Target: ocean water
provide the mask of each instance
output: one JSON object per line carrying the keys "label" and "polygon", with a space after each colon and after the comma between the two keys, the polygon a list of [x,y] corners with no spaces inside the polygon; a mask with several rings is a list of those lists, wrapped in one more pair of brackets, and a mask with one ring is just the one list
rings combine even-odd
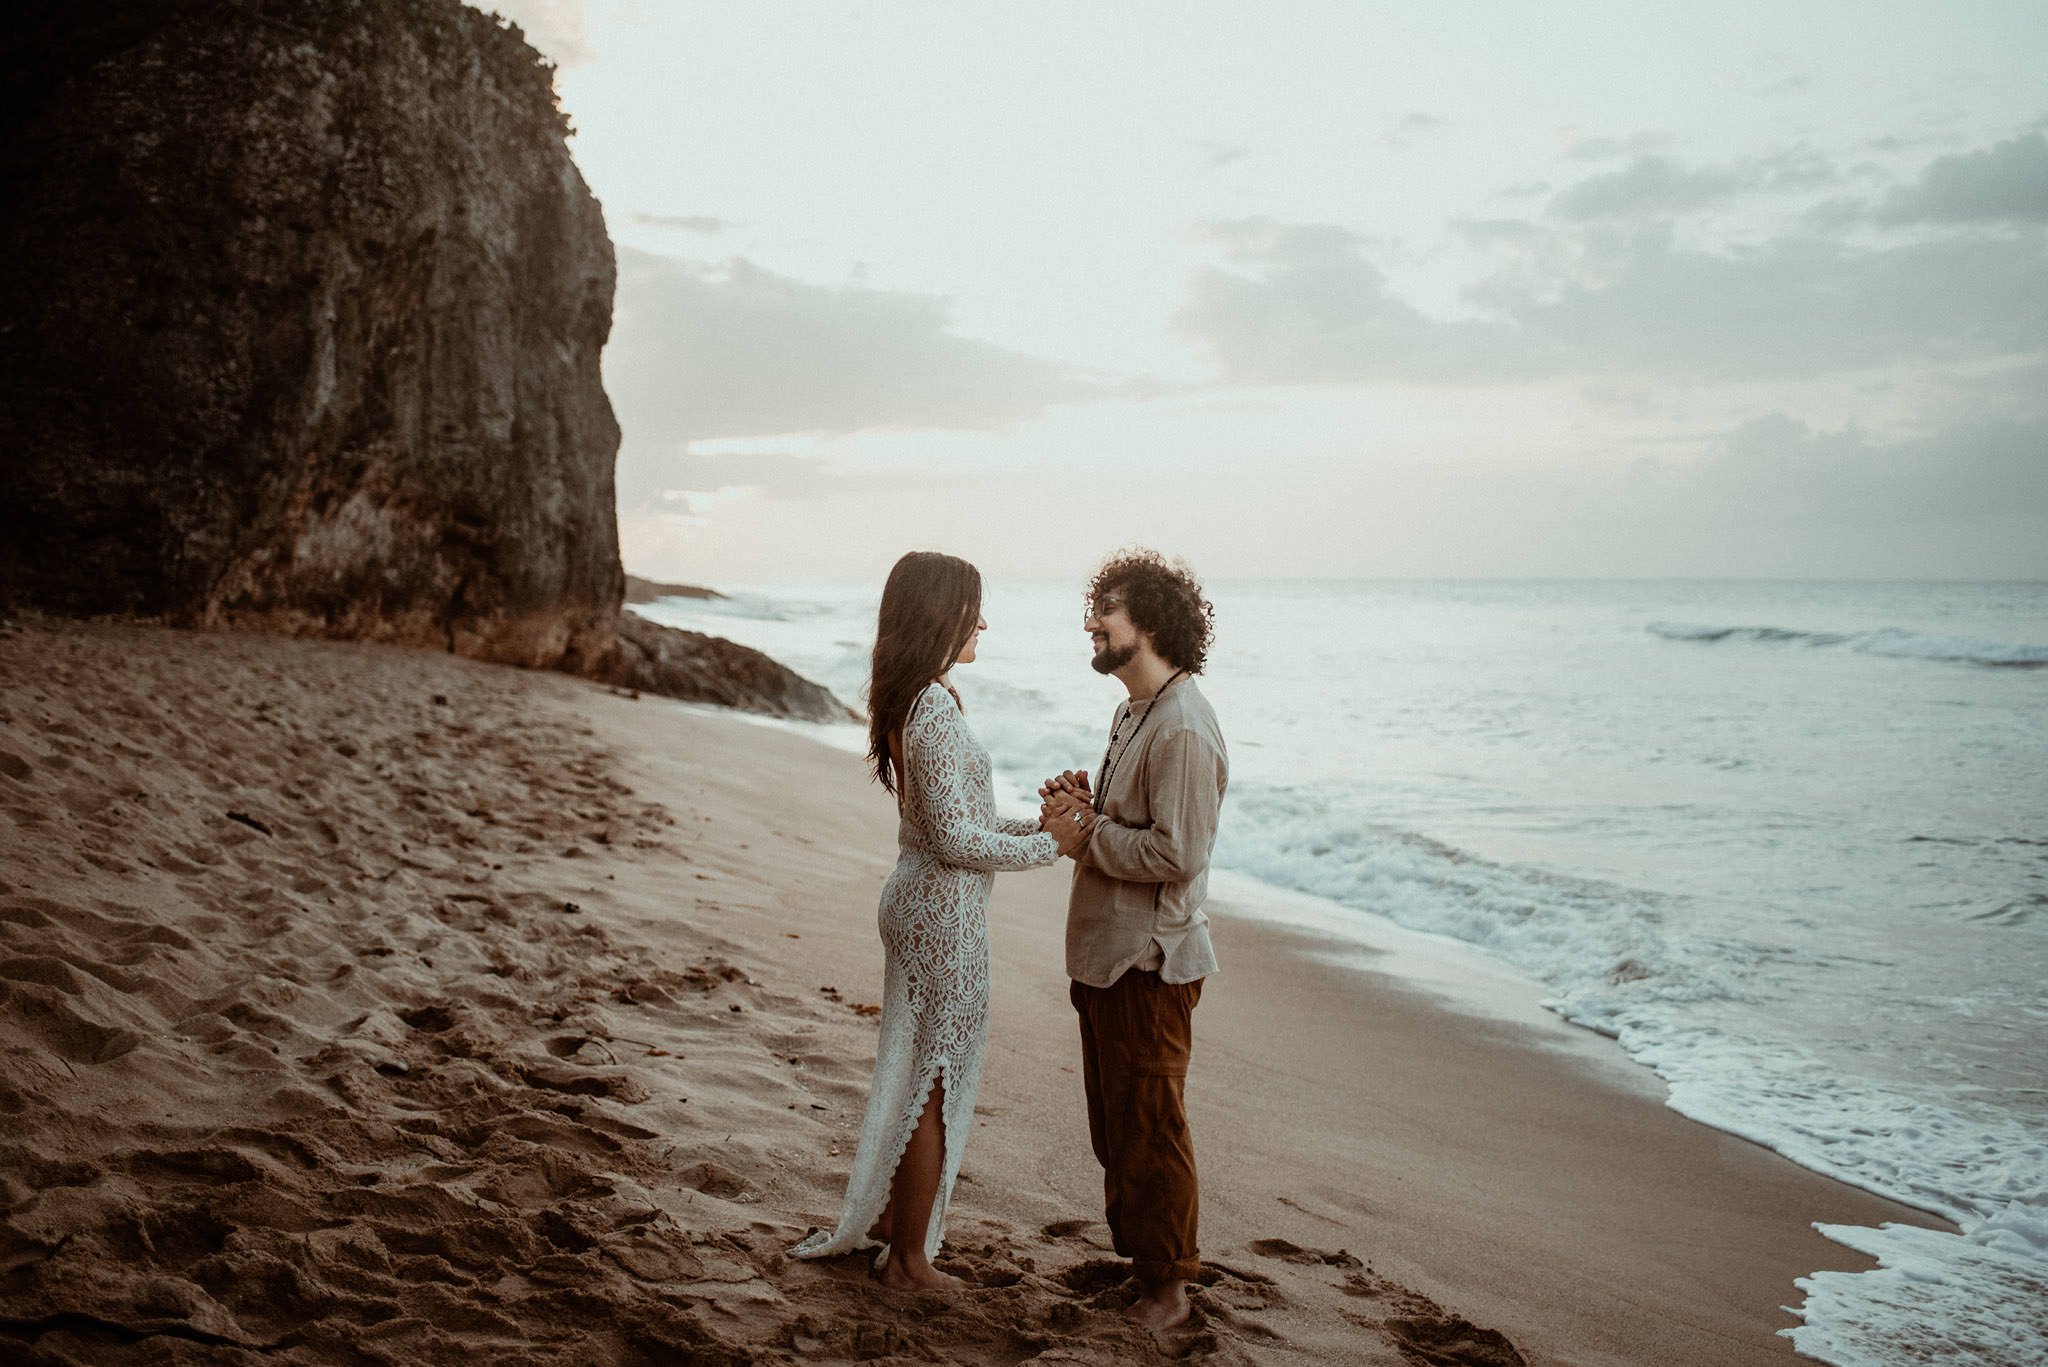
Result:
{"label": "ocean water", "polygon": [[[2048,584],[1307,581],[1214,584],[1218,638],[1204,683],[1231,740],[1232,777],[1216,859],[1220,867],[1479,947],[1540,981],[1560,1016],[1606,1035],[1663,1079],[1677,1111],[1768,1146],[1805,1166],[1949,1219],[1960,1232],[1826,1226],[1825,1234],[1881,1260],[1869,1273],[1819,1273],[1786,1290],[1805,1322],[1789,1333],[1801,1354],[1837,1364],[2048,1363]],[[991,583],[979,662],[955,674],[1011,810],[1023,810],[1043,773],[1096,763],[1121,686],[1091,673],[1078,583]],[[759,588],[718,603],[668,599],[647,615],[759,647],[860,705],[879,585]]]}

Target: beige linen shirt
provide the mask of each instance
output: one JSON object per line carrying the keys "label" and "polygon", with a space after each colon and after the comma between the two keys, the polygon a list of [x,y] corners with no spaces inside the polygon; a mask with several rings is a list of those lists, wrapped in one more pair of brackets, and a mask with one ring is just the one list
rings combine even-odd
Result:
{"label": "beige linen shirt", "polygon": [[1101,797],[1102,810],[1076,860],[1066,928],[1066,967],[1071,979],[1106,989],[1132,967],[1157,967],[1166,983],[1186,983],[1217,971],[1204,911],[1208,868],[1227,779],[1227,752],[1214,712],[1190,676],[1152,700],[1131,705],[1124,747]]}

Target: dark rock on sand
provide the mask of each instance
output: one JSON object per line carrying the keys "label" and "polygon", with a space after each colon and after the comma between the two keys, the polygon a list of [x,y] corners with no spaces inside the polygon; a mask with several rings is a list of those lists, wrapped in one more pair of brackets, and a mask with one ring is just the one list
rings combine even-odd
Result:
{"label": "dark rock on sand", "polygon": [[648,580],[628,574],[625,578],[625,603],[630,604],[655,602],[663,598],[680,598],[700,600],[724,600],[728,596],[713,589],[697,586],[671,584]]}
{"label": "dark rock on sand", "polygon": [[620,615],[617,654],[598,676],[617,685],[684,699],[720,704],[781,717],[825,721],[858,720],[829,690],[804,678],[759,652],[723,639],[660,625],[627,611]]}
{"label": "dark rock on sand", "polygon": [[618,431],[598,370],[611,319],[615,265],[600,209],[571,160],[548,66],[512,26],[451,0],[140,0],[80,6],[41,1],[15,8],[0,47],[10,117],[0,174],[9,210],[0,232],[0,368],[9,377],[0,422],[0,598],[63,613],[146,613],[178,621],[431,645],[482,658],[590,673],[612,654],[622,587],[612,478]]}

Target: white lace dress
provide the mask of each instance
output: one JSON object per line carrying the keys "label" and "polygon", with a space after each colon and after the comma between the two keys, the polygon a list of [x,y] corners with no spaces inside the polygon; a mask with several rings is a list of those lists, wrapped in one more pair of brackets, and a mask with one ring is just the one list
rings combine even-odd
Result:
{"label": "white lace dress", "polygon": [[995,818],[989,755],[974,736],[949,690],[935,682],[918,695],[904,729],[898,861],[884,887],[877,918],[885,952],[885,986],[873,1083],[837,1229],[810,1236],[790,1250],[793,1256],[811,1259],[875,1245],[867,1233],[888,1201],[893,1177],[936,1080],[944,1079],[944,1165],[925,1240],[927,1258],[938,1252],[982,1076],[989,1000],[989,959],[986,914],[994,873],[1052,864],[1059,857],[1056,842],[1032,823]]}

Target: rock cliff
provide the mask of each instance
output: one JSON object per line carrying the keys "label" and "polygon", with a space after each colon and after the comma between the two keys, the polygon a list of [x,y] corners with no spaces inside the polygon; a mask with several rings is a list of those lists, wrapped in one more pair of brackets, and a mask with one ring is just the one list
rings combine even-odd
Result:
{"label": "rock cliff", "polygon": [[104,5],[31,4],[11,22],[3,59],[14,116],[0,171],[11,209],[0,234],[0,366],[9,375],[0,442],[8,454],[0,512],[0,574],[13,601],[65,612],[141,612],[178,620],[436,645],[483,658],[585,671],[613,652],[623,580],[617,549],[612,468],[619,434],[598,371],[611,316],[615,263],[600,209],[570,158],[548,67],[511,27],[453,0],[128,0]]}
{"label": "rock cliff", "polygon": [[0,605],[408,643],[792,717],[847,716],[830,694],[752,650],[621,615],[625,581],[618,553],[613,472],[619,434],[598,370],[611,319],[616,266],[600,208],[571,159],[549,67],[511,25],[452,0],[17,0],[0,38],[0,93],[11,137],[0,145],[0,365]]}

